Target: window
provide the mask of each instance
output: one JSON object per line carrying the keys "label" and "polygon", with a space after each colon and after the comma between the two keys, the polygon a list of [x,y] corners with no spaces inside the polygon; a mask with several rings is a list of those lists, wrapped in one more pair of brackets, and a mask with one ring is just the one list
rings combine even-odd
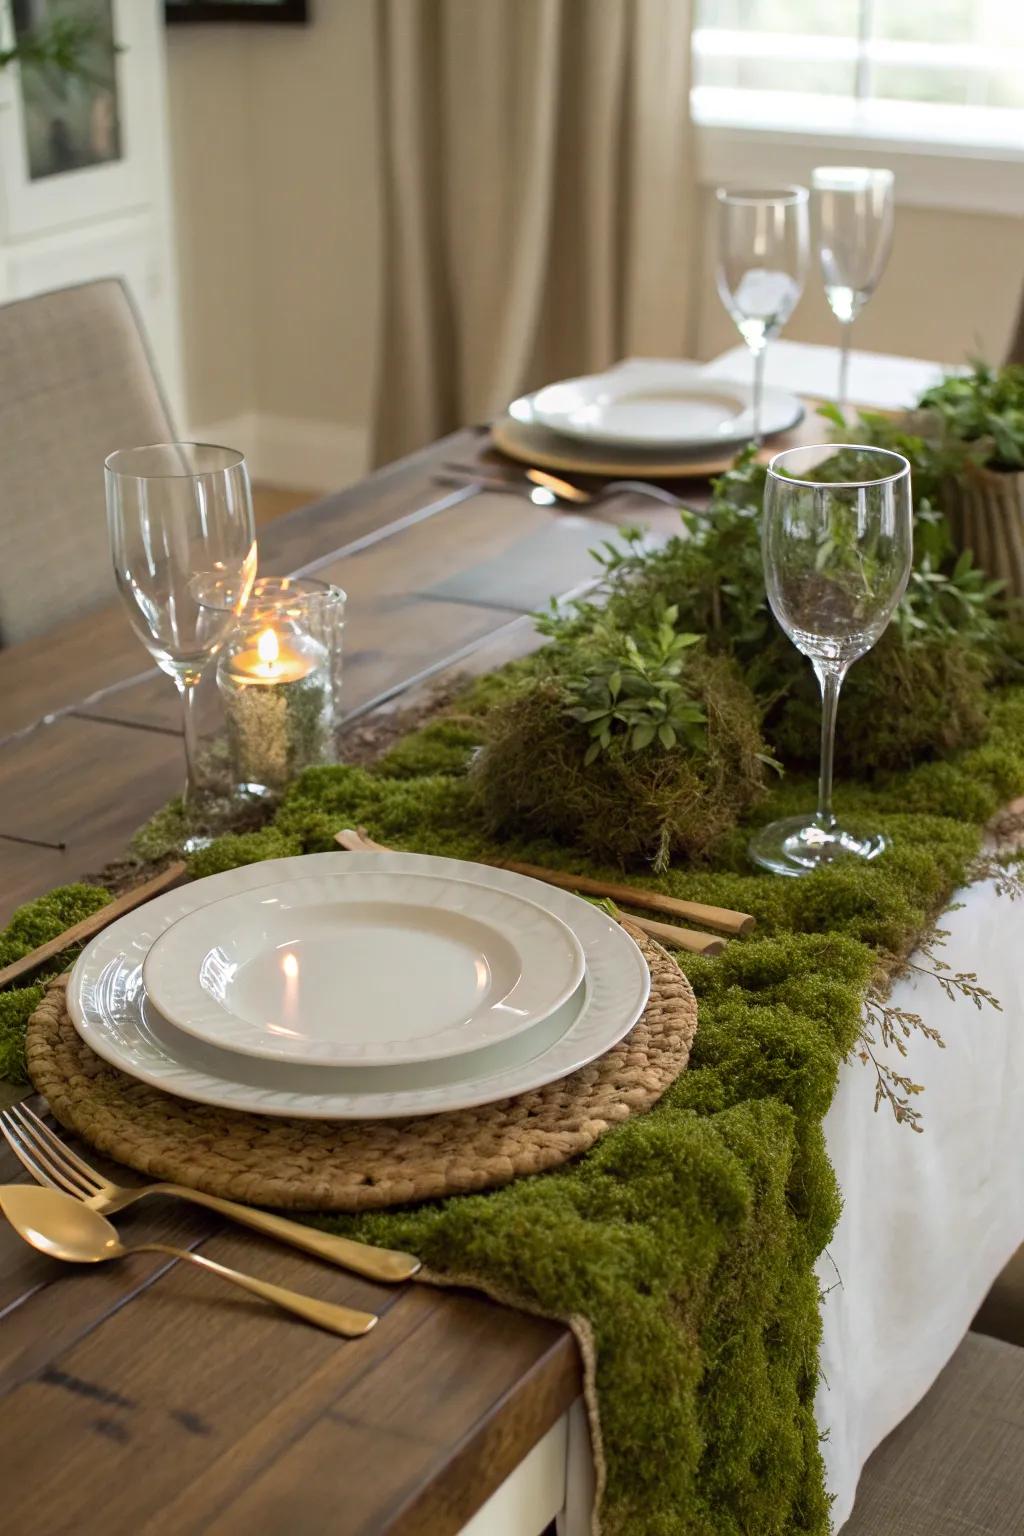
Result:
{"label": "window", "polygon": [[990,148],[1024,153],[1024,0],[698,0],[694,38],[693,116],[699,124],[841,136],[931,147]]}

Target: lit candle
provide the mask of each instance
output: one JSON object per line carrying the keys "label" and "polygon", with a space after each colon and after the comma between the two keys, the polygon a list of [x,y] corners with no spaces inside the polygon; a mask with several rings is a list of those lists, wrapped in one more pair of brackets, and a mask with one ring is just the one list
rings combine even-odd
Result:
{"label": "lit candle", "polygon": [[322,759],[325,736],[331,727],[331,694],[330,663],[327,648],[310,635],[277,632],[273,627],[265,627],[253,638],[251,632],[240,637],[237,649],[229,648],[219,660],[217,678],[225,707],[235,778],[248,791],[256,794],[279,790],[305,766]]}
{"label": "lit candle", "polygon": [[309,637],[296,640],[286,637],[282,644],[273,628],[267,628],[258,635],[255,647],[244,649],[228,657],[226,670],[242,684],[278,684],[295,682],[309,675],[322,662],[325,649]]}

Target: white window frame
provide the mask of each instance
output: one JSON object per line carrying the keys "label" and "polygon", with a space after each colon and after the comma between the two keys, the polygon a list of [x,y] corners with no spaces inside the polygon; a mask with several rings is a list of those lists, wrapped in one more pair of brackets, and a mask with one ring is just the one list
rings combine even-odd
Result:
{"label": "white window frame", "polygon": [[[867,163],[892,169],[897,176],[897,199],[904,205],[1014,216],[1024,215],[1024,136],[1019,135],[1020,114],[964,107],[951,114],[932,104],[888,103],[880,99],[866,99],[870,66],[858,65],[857,94],[845,97],[789,95],[783,92],[697,86],[691,93],[691,110],[697,138],[698,169],[701,183],[712,186],[727,182],[806,182],[815,164]],[[860,45],[853,39],[834,39],[836,54],[853,59]],[[881,56],[905,46],[877,42],[871,48]],[[947,67],[946,49],[934,46],[938,67]],[[994,129],[1003,130],[1004,142],[991,143]],[[979,67],[987,61],[979,55],[964,62]],[[795,41],[787,36],[779,42],[788,51]],[[742,49],[741,36],[728,45]]]}

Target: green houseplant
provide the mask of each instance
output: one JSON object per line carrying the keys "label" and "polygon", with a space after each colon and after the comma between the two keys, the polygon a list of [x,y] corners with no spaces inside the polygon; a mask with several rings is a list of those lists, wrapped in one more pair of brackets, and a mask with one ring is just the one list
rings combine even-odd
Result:
{"label": "green houseplant", "polygon": [[949,517],[954,538],[960,548],[971,550],[977,563],[991,576],[1003,580],[1012,595],[1024,598],[1024,366],[1012,365],[995,370],[979,362],[968,375],[950,377],[924,395],[919,403],[926,436],[935,444],[944,470],[940,486],[940,500]]}

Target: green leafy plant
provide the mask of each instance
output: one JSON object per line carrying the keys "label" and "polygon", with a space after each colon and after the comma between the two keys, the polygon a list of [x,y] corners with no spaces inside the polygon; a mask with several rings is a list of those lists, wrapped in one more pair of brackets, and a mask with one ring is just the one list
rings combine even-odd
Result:
{"label": "green leafy plant", "polygon": [[949,377],[922,396],[918,409],[933,416],[942,445],[948,452],[953,445],[959,445],[963,456],[998,470],[1018,471],[1024,468],[1024,365],[1010,365],[995,369],[981,361],[975,361],[969,374]]}
{"label": "green leafy plant", "polygon": [[563,677],[571,718],[587,726],[591,740],[583,761],[586,767],[611,746],[615,736],[625,737],[633,753],[655,745],[667,750],[681,742],[696,751],[706,750],[706,715],[695,696],[695,683],[685,676],[686,652],[700,641],[702,636],[677,629],[678,608],[661,604],[652,624],[634,633],[623,632],[607,622],[597,628],[592,645],[576,654],[576,669]]}

